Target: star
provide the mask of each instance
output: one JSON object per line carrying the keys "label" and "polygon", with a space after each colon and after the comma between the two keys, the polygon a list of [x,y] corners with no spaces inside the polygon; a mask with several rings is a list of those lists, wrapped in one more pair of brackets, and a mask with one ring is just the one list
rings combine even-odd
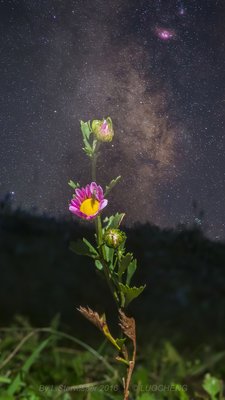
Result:
{"label": "star", "polygon": [[184,7],[182,6],[181,6],[178,11],[178,15],[183,16],[186,14],[186,11]]}

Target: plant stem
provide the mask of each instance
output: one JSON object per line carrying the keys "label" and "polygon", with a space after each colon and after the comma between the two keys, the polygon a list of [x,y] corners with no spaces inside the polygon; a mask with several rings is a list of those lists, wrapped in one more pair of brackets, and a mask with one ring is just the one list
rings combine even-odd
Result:
{"label": "plant stem", "polygon": [[91,169],[92,181],[96,182],[97,177],[96,176],[96,168],[98,155],[98,151],[100,146],[100,142],[98,141],[96,145],[95,150],[92,156],[92,167]]}
{"label": "plant stem", "polygon": [[124,400],[129,400],[129,388],[133,371],[135,365],[136,357],[136,340],[133,344],[134,346],[132,359],[133,360],[129,361],[129,366],[127,370],[127,375],[124,387]]}
{"label": "plant stem", "polygon": [[[95,226],[97,241],[100,257],[101,257],[100,262],[101,262],[103,266],[103,270],[106,280],[114,299],[115,299],[117,306],[118,308],[119,306],[118,300],[119,301],[115,288],[111,280],[110,273],[108,265],[106,258],[106,255],[103,247],[102,232],[102,226],[101,217],[99,214],[95,220]],[[97,142],[94,153],[93,152],[91,168],[92,181],[96,182],[97,178],[96,169],[97,169],[97,165],[98,151],[100,146],[100,142]]]}
{"label": "plant stem", "polygon": [[102,238],[102,229],[101,218],[99,215],[97,218],[97,225],[96,223],[97,231],[97,240],[98,244],[99,252],[101,258],[100,260],[103,266],[103,269],[106,280],[114,299],[115,299],[118,308],[120,306],[119,303],[119,301],[115,288],[111,279],[111,273],[109,268],[108,263],[106,259],[106,255],[104,250]]}
{"label": "plant stem", "polygon": [[[99,214],[95,220],[95,225],[97,244],[100,257],[100,261],[103,267],[103,271],[108,285],[115,301],[118,309],[121,307],[119,298],[117,294],[116,288],[111,278],[111,273],[106,256],[104,247],[103,243],[102,232],[102,226],[101,217]],[[132,358],[127,368],[127,375],[125,380],[124,378],[124,400],[129,400],[129,388],[134,367],[135,363],[136,355],[136,339],[135,339]],[[97,168],[97,163],[98,153],[100,142],[97,142],[94,152],[92,156],[91,173],[92,177],[92,181],[96,182],[97,178],[96,170]],[[119,261],[119,257],[118,254],[115,261],[115,266]],[[120,336],[123,337],[123,334]]]}

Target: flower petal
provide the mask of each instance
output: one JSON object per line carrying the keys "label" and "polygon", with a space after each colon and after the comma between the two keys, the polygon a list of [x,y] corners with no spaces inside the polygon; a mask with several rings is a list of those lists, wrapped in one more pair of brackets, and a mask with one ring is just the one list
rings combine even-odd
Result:
{"label": "flower petal", "polygon": [[90,185],[90,190],[92,195],[94,192],[94,190],[97,191],[97,186],[96,182],[92,182]]}
{"label": "flower petal", "polygon": [[79,209],[73,206],[69,206],[69,210],[74,214],[79,216],[80,212]]}
{"label": "flower petal", "polygon": [[108,201],[109,200],[105,199],[101,201],[100,204],[99,210],[101,210],[107,206],[108,202]]}
{"label": "flower petal", "polygon": [[87,198],[91,198],[91,194],[90,185],[88,184],[85,189],[86,194]]}
{"label": "flower petal", "polygon": [[77,197],[78,196],[82,198],[83,196],[82,189],[75,189],[75,193]]}
{"label": "flower petal", "polygon": [[97,188],[97,192],[96,196],[97,200],[102,201],[104,198],[103,190],[101,186],[99,185]]}
{"label": "flower petal", "polygon": [[72,201],[71,201],[70,205],[77,208],[78,209],[80,209],[81,202],[77,201],[79,200],[74,200]]}

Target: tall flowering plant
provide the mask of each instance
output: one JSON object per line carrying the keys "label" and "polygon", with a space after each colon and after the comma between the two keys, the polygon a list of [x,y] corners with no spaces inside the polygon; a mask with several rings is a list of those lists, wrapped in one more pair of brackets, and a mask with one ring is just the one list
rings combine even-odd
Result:
{"label": "tall flowering plant", "polygon": [[[134,318],[129,317],[125,314],[125,310],[131,302],[141,294],[145,286],[136,287],[131,285],[131,281],[136,270],[137,266],[137,262],[132,253],[126,252],[125,246],[126,238],[126,234],[119,228],[125,214],[118,213],[102,219],[102,214],[106,207],[110,205],[108,198],[110,192],[119,181],[121,177],[119,176],[111,181],[105,190],[97,183],[96,172],[96,167],[100,146],[105,142],[111,142],[114,136],[114,131],[112,121],[110,117],[102,120],[96,120],[85,122],[81,121],[81,129],[83,137],[84,151],[91,161],[91,168],[92,182],[83,187],[71,180],[69,184],[74,190],[73,198],[70,200],[69,211],[73,214],[82,219],[95,222],[95,243],[91,243],[85,238],[71,243],[71,250],[78,254],[90,257],[93,261],[97,270],[105,279],[118,308],[119,324],[122,333],[120,337],[116,339],[111,333],[106,318],[105,314],[100,315],[95,311],[88,307],[78,307],[79,312],[98,328],[116,350],[117,352],[116,360],[126,366],[127,370],[126,377],[123,378],[124,396],[124,400],[129,400],[129,388],[136,358],[136,326]],[[132,345],[132,351],[129,351],[129,341]]]}

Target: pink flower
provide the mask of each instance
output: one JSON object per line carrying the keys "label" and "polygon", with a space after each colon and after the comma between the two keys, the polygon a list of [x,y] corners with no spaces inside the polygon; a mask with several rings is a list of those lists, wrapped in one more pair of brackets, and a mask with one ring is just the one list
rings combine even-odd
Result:
{"label": "pink flower", "polygon": [[103,190],[101,186],[99,186],[93,181],[89,186],[89,184],[84,188],[76,189],[74,198],[71,200],[69,208],[70,211],[77,216],[86,220],[91,220],[95,218],[100,212],[108,204],[108,200],[104,198]]}

